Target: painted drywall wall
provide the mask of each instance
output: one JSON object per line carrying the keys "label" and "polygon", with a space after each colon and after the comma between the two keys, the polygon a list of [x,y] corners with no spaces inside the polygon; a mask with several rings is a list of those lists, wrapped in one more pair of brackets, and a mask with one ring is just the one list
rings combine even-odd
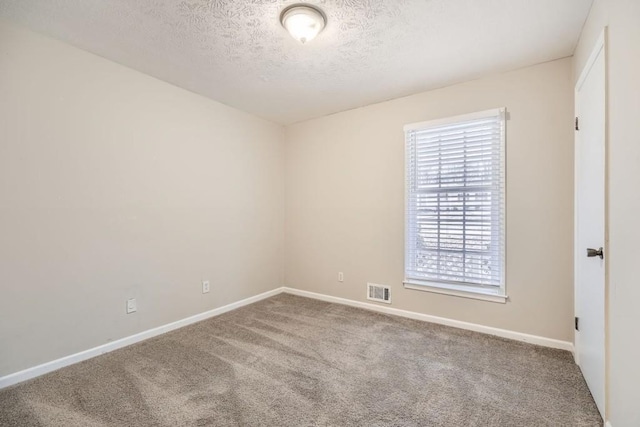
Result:
{"label": "painted drywall wall", "polygon": [[[286,181],[285,284],[290,287],[366,302],[366,282],[373,282],[392,286],[392,307],[566,341],[573,341],[573,273],[572,269],[573,209],[573,92],[571,59],[565,59],[382,103],[293,125],[287,128],[286,163]],[[404,124],[506,106],[510,117],[507,123],[507,175],[506,284],[509,303],[501,304],[413,290],[403,289],[404,201]],[[337,282],[338,272],[344,272],[344,283]]]}
{"label": "painted drywall wall", "polygon": [[[0,376],[11,373],[279,287],[283,279],[284,175],[284,135],[281,127],[220,104],[48,38],[2,23],[0,27]],[[137,297],[138,313],[125,315],[125,300]],[[200,282],[205,278],[211,281],[211,293],[202,295]]]}
{"label": "painted drywall wall", "polygon": [[640,109],[640,4],[637,0],[595,0],[577,47],[574,63],[574,75],[577,80],[598,37],[604,27],[608,27],[607,57],[608,113],[608,224],[609,228],[608,257],[609,279],[608,283],[607,392],[606,417],[614,427],[640,426],[640,371],[637,366],[640,355],[640,343],[637,328],[640,323],[640,311],[637,306],[640,299],[640,287],[638,283],[637,264],[640,257],[640,232],[636,225],[640,202],[637,190],[640,186],[638,167],[640,163],[640,144],[637,127]]}
{"label": "painted drywall wall", "polygon": [[575,50],[573,58],[574,81],[577,83],[580,73],[587,62],[594,46],[601,33],[608,23],[608,9],[607,0],[594,0],[590,12],[582,30],[580,38]]}

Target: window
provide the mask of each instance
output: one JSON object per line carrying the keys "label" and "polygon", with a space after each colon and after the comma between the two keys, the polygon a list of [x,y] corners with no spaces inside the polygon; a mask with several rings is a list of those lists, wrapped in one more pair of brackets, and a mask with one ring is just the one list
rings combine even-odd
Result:
{"label": "window", "polygon": [[447,119],[413,124],[405,126],[406,149],[406,210],[405,287],[502,302],[506,300],[504,279],[505,275],[504,246],[505,236],[505,109],[496,109]]}

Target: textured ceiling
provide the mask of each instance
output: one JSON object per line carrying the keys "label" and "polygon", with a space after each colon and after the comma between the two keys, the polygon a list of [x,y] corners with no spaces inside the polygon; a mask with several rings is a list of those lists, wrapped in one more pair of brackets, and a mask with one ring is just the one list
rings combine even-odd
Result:
{"label": "textured ceiling", "polygon": [[0,0],[0,18],[19,24],[218,101],[279,123],[287,124],[487,75],[572,55],[592,0],[317,0],[313,2],[324,10],[328,18],[327,28],[314,40],[303,46],[292,39],[279,23],[279,12],[293,0]]}

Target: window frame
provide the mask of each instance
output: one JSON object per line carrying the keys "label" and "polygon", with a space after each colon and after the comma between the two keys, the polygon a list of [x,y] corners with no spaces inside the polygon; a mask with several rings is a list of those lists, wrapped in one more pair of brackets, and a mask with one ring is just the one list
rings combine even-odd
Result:
{"label": "window frame", "polygon": [[[499,108],[472,113],[404,125],[405,145],[405,212],[404,279],[403,284],[406,289],[418,290],[501,303],[505,303],[508,298],[506,292],[506,118],[506,108]],[[412,147],[409,142],[408,132],[418,130],[424,130],[457,123],[499,116],[501,123],[500,143],[499,153],[500,157],[499,164],[502,172],[500,178],[500,186],[501,192],[499,214],[501,220],[499,234],[501,251],[500,255],[501,269],[500,286],[483,284],[440,280],[428,278],[422,279],[408,278],[408,258],[410,250],[410,226],[411,222],[409,217],[411,198],[411,193],[409,184],[410,168],[409,154]]]}

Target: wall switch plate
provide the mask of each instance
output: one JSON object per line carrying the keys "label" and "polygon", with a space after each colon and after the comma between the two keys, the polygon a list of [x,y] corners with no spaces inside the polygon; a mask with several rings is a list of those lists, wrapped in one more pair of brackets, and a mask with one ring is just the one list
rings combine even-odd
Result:
{"label": "wall switch plate", "polygon": [[210,282],[207,280],[203,281],[202,282],[202,293],[209,293],[210,291]]}
{"label": "wall switch plate", "polygon": [[133,298],[127,300],[126,308],[127,310],[127,314],[129,314],[133,313],[137,311],[137,303],[135,298]]}
{"label": "wall switch plate", "polygon": [[339,272],[338,275],[338,281],[340,282],[344,282],[344,276],[343,272]]}

